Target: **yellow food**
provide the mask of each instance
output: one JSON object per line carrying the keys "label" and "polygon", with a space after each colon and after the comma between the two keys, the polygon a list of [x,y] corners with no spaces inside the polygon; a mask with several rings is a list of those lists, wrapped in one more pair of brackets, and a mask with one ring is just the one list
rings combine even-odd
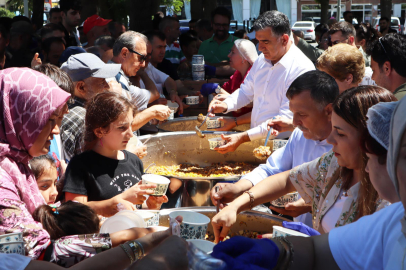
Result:
{"label": "yellow food", "polygon": [[204,121],[204,115],[203,114],[199,114],[197,118],[197,121],[201,123]]}
{"label": "yellow food", "polygon": [[153,174],[186,177],[216,177],[239,176],[244,175],[250,172],[256,168],[256,166],[242,162],[243,163],[214,163],[210,166],[202,167],[196,164],[184,164],[169,166],[154,166],[150,168],[150,172]]}
{"label": "yellow food", "polygon": [[272,153],[270,149],[270,147],[265,146],[262,146],[255,148],[253,151],[254,156],[259,159],[264,159],[268,158],[271,154]]}

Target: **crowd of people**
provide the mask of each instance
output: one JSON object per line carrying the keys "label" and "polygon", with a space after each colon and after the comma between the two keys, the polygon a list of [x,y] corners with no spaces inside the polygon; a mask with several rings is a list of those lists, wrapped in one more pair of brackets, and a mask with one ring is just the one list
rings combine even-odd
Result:
{"label": "crowd of people", "polygon": [[[101,218],[114,216],[120,210],[159,209],[169,201],[168,196],[149,196],[156,185],[142,184],[143,167],[142,158],[148,155],[147,147],[138,140],[133,145],[128,142],[139,135],[142,127],[165,121],[171,114],[167,101],[178,103],[180,116],[191,107],[183,101],[189,95],[198,95],[201,102],[208,97],[208,115],[232,113],[232,117],[219,117],[223,124],[219,131],[228,131],[239,125],[250,124],[250,130],[222,137],[227,143],[214,149],[220,154],[236,151],[245,142],[264,139],[271,128],[276,138],[288,139],[287,144],[273,153],[265,162],[235,183],[219,183],[211,192],[212,203],[223,209],[212,218],[216,244],[212,256],[224,261],[229,269],[334,269],[400,269],[405,262],[404,212],[406,183],[404,162],[406,94],[406,37],[391,31],[386,18],[381,17],[380,33],[367,22],[354,26],[350,14],[346,12],[344,21],[338,22],[333,19],[316,27],[316,48],[292,31],[287,16],[277,11],[267,11],[258,17],[248,35],[245,31],[229,32],[231,15],[226,7],[216,7],[210,18],[190,21],[188,31],[181,34],[179,19],[156,13],[152,22],[154,29],[141,33],[128,30],[124,24],[102,18],[96,14],[82,20],[80,1],[60,0],[60,8],[51,9],[50,22],[35,32],[29,19],[23,16],[0,18],[0,112],[0,233],[23,232],[26,257],[0,253],[4,269],[28,269],[69,267],[83,269],[188,269],[187,244],[169,230],[157,232],[152,228],[133,228],[109,234],[99,234]],[[299,193],[301,199],[284,207],[270,209],[294,218],[298,229],[315,237],[299,237],[252,239],[236,237],[223,242],[239,213],[294,191]],[[206,77],[224,80],[199,84],[199,88],[191,87],[193,55],[204,55]]]}

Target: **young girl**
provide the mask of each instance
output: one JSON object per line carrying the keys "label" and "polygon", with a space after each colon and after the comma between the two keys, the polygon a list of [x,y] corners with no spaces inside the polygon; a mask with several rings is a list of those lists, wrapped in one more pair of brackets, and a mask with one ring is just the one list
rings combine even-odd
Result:
{"label": "young girl", "polygon": [[47,204],[51,204],[55,203],[58,194],[57,185],[58,178],[57,165],[55,161],[51,156],[47,154],[47,155],[38,156],[31,159],[29,163],[32,171],[35,177],[40,192],[44,198]]}
{"label": "young girl", "polygon": [[87,105],[85,121],[86,125],[84,138],[87,151],[72,158],[68,166],[65,177],[65,184],[63,190],[66,200],[73,200],[86,204],[96,211],[96,213],[107,217],[114,215],[117,211],[117,204],[121,203],[125,208],[131,210],[135,208],[134,204],[151,209],[160,209],[162,203],[169,201],[166,196],[158,197],[150,196],[146,202],[144,195],[153,194],[152,190],[146,190],[157,186],[153,185],[143,185],[139,183],[143,173],[143,164],[137,156],[125,150],[128,142],[133,135],[131,125],[136,111],[133,105],[125,98],[113,92],[98,93]]}
{"label": "young girl", "polygon": [[33,213],[34,220],[40,222],[48,233],[53,241],[64,236],[99,233],[99,219],[94,210],[83,204],[69,201],[61,204],[60,206],[56,205],[43,205],[38,207]]}

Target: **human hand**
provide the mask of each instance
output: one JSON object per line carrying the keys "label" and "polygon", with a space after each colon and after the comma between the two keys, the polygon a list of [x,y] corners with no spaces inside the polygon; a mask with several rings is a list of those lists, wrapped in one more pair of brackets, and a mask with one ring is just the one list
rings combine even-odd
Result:
{"label": "human hand", "polygon": [[242,142],[241,139],[240,134],[236,134],[227,136],[223,134],[221,135],[222,139],[226,141],[226,144],[215,148],[212,150],[214,150],[221,154],[225,154],[229,152],[234,152],[239,146]]}
{"label": "human hand", "polygon": [[285,132],[288,131],[293,131],[295,128],[293,124],[293,120],[286,117],[278,116],[277,116],[272,119],[268,120],[267,128],[269,129],[272,128],[279,133]]}
{"label": "human hand", "polygon": [[177,236],[170,236],[164,240],[164,241],[149,252],[149,254],[139,261],[130,266],[128,269],[133,270],[148,270],[152,269],[169,270],[188,270],[188,261],[187,252],[188,246],[186,241],[181,238]]}
{"label": "human hand", "polygon": [[168,106],[162,105],[153,105],[153,106],[149,108],[153,108],[154,118],[160,120],[158,121],[162,121],[167,120],[171,113],[171,111]]}
{"label": "human hand", "polygon": [[224,102],[213,99],[209,106],[208,110],[209,114],[209,117],[214,117],[215,115],[215,113],[224,113],[228,108],[227,104]]}
{"label": "human hand", "polygon": [[139,146],[135,146],[134,150],[132,151],[131,152],[138,156],[141,159],[147,155],[148,154],[147,150],[147,146],[146,145],[143,145]]}
{"label": "human hand", "polygon": [[107,211],[102,214],[106,217],[110,217],[122,210],[129,210],[133,211],[136,210],[136,209],[133,203],[129,202],[130,201],[123,199],[120,195],[122,194],[118,195],[113,198],[113,202],[109,208],[105,210]]}
{"label": "human hand", "polygon": [[33,68],[37,66],[42,64],[42,61],[40,57],[39,59],[39,53],[35,53],[35,54],[31,62],[31,68]]}
{"label": "human hand", "polygon": [[[211,190],[210,195],[212,203],[216,206],[218,201],[220,201],[219,207],[222,209],[226,206],[226,203],[230,203],[231,202],[242,194],[242,190],[239,187],[239,186],[233,183],[217,183]],[[215,191],[217,186],[218,188],[218,192]]]}
{"label": "human hand", "polygon": [[146,199],[146,197],[142,195],[150,195],[154,193],[154,191],[148,189],[152,188],[156,188],[156,184],[142,184],[141,180],[138,183],[134,185],[130,188],[126,190],[122,193],[120,194],[122,199],[126,200],[134,204],[142,204]]}
{"label": "human hand", "polygon": [[219,85],[216,83],[206,83],[204,84],[203,84],[200,90],[200,92],[203,96],[207,96],[211,94],[215,93],[215,92]]}
{"label": "human hand", "polygon": [[110,87],[110,91],[113,92],[117,93],[121,95],[122,93],[122,88],[121,84],[116,81],[117,80],[113,80],[108,83]]}
{"label": "human hand", "polygon": [[205,74],[208,76],[213,77],[216,75],[216,67],[214,66],[209,65],[205,64],[204,66],[205,70]]}
{"label": "human hand", "polygon": [[240,236],[236,236],[222,243],[220,243],[215,246],[211,255],[213,257],[224,261],[227,265],[227,269],[274,269],[278,262],[280,253],[279,248],[271,239],[252,239]]}
{"label": "human hand", "polygon": [[306,204],[302,197],[299,200],[291,203],[286,204],[285,208],[274,207],[273,205],[269,206],[270,209],[278,212],[283,215],[287,215],[289,216],[296,217],[298,216],[312,211],[312,207]]}
{"label": "human hand", "polygon": [[222,127],[215,129],[217,131],[229,131],[235,127],[236,125],[234,119],[219,117],[218,120],[223,123],[224,123]]}
{"label": "human hand", "polygon": [[183,105],[182,101],[178,95],[177,93],[173,92],[172,92],[170,96],[170,98],[172,102],[176,102],[179,106],[178,112],[180,113],[178,114],[183,114]]}
{"label": "human hand", "polygon": [[236,209],[231,205],[229,205],[225,207],[218,213],[212,218],[212,224],[213,230],[215,237],[215,243],[217,243],[221,241],[227,236],[230,229],[233,224],[235,224],[237,217],[237,209]]}
{"label": "human hand", "polygon": [[168,201],[168,197],[165,195],[161,196],[149,196],[149,197],[146,202],[148,209],[150,209],[159,210],[161,207],[163,203],[167,203]]}

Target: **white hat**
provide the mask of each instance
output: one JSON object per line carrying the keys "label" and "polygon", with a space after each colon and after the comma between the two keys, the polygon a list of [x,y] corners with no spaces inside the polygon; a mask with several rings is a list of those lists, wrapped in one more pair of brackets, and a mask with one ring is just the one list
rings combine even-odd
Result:
{"label": "white hat", "polygon": [[234,42],[234,43],[237,49],[243,58],[248,61],[251,65],[255,62],[258,57],[258,54],[256,49],[254,43],[248,40],[244,39],[239,39]]}

